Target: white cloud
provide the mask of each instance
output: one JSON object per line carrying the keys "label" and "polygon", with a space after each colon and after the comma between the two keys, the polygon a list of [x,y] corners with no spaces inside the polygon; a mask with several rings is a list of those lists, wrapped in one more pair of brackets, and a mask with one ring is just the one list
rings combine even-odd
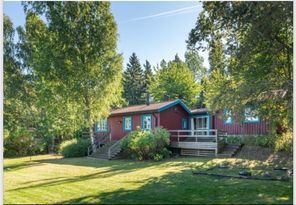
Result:
{"label": "white cloud", "polygon": [[174,10],[167,11],[158,13],[156,14],[140,17],[135,18],[125,21],[125,23],[149,19],[162,17],[166,17],[173,16],[186,13],[195,12],[197,11],[195,9],[200,7],[203,5],[199,4],[194,6],[182,8]]}

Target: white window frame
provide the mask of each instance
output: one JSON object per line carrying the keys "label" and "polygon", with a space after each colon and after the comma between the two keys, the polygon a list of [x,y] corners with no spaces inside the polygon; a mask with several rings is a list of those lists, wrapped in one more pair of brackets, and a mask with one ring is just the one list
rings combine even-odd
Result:
{"label": "white window frame", "polygon": [[[141,128],[144,130],[151,130],[152,128],[152,115],[150,114],[145,114],[147,115],[142,115],[141,118]],[[150,124],[147,123],[150,122]],[[148,120],[149,119],[151,120]]]}
{"label": "white window frame", "polygon": [[[132,129],[132,117],[130,116],[124,116],[123,119],[123,127],[124,131],[131,131]],[[128,121],[129,119],[129,123],[127,123]],[[129,127],[126,126],[129,125]]]}
{"label": "white window frame", "polygon": [[256,122],[256,123],[260,121],[259,117],[254,114],[254,110],[250,107],[246,107],[244,111],[245,120],[243,121],[248,122]]}
{"label": "white window frame", "polygon": [[96,131],[99,132],[104,132],[108,131],[108,123],[106,118],[104,119],[102,119],[97,122],[96,127]]}

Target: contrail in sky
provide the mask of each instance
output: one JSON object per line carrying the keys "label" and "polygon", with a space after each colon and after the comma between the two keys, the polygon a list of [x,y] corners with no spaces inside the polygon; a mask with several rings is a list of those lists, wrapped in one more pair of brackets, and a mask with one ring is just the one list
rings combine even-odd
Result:
{"label": "contrail in sky", "polygon": [[[131,22],[136,21],[149,19],[159,17],[172,16],[185,13],[193,12],[195,11],[191,9],[197,8],[203,5],[201,5],[201,4],[199,5],[188,7],[183,8],[174,10],[167,11],[152,15],[146,16],[135,18],[125,21],[126,22]],[[191,10],[193,11],[190,11]]]}

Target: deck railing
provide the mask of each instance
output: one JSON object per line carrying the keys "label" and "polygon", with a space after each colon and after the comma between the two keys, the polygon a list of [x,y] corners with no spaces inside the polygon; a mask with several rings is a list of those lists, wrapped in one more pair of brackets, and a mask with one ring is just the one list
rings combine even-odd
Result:
{"label": "deck railing", "polygon": [[215,154],[219,153],[218,152],[218,131],[215,129],[199,129],[195,130],[169,130],[170,134],[171,143],[171,147],[179,148],[196,149],[206,149],[215,150]]}
{"label": "deck railing", "polygon": [[113,152],[116,151],[120,151],[121,149],[121,141],[127,136],[125,136],[119,140],[113,144],[113,145],[109,147],[108,152],[108,159],[111,159],[112,157]]}

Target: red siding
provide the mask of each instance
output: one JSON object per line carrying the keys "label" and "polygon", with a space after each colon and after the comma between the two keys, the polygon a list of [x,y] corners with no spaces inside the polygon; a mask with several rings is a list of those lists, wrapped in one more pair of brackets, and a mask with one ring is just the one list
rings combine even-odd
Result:
{"label": "red siding", "polygon": [[182,118],[186,118],[188,123],[189,123],[188,114],[180,105],[176,105],[172,107],[165,110],[160,113],[160,125],[169,130],[173,130],[182,129]]}
{"label": "red siding", "polygon": [[[186,118],[188,123],[187,126],[189,127],[190,121],[189,114],[178,104],[159,113],[156,112],[152,113],[130,114],[124,115],[112,116],[108,118],[108,127],[110,132],[106,133],[96,132],[96,136],[106,135],[110,133],[113,140],[117,140],[123,137],[129,133],[123,130],[123,116],[132,116],[132,130],[136,130],[137,126],[141,127],[141,115],[150,114],[152,115],[152,129],[158,126],[161,126],[169,130],[175,130],[182,129],[182,119]],[[229,134],[266,134],[268,131],[268,126],[266,122],[262,121],[258,123],[240,123],[224,124],[222,117],[223,117],[223,111],[218,111],[215,116],[210,115],[210,128],[225,131]]]}
{"label": "red siding", "polygon": [[[176,105],[163,111],[159,113],[156,112],[152,113],[130,114],[124,115],[112,116],[108,118],[108,127],[110,131],[111,136],[113,140],[117,140],[123,137],[128,134],[129,131],[124,131],[123,128],[123,117],[126,116],[131,116],[132,118],[132,130],[136,130],[137,126],[141,127],[141,115],[150,114],[152,115],[152,129],[153,129],[158,126],[161,126],[169,130],[170,129],[182,129],[182,118],[187,118],[187,119],[189,123],[188,114],[180,105]],[[99,136],[109,134],[109,132],[107,133],[95,132],[96,136]]]}
{"label": "red siding", "polygon": [[268,131],[268,125],[265,121],[261,121],[257,123],[251,123],[253,122],[247,123],[238,123],[234,122],[231,124],[225,124],[223,120],[223,111],[219,111],[216,113],[215,120],[215,129],[222,130],[220,131],[225,131],[229,134],[266,134]]}
{"label": "red siding", "polygon": [[[129,131],[124,131],[123,126],[123,117],[126,116],[131,116],[132,118],[132,130],[136,130],[137,128],[137,126],[141,128],[141,115],[150,114],[152,115],[152,129],[156,127],[158,125],[155,123],[159,123],[159,114],[157,113],[140,113],[142,114],[137,114],[129,115],[131,114],[124,115],[112,116],[108,118],[108,128],[109,128],[112,139],[113,140],[117,140],[123,137],[129,133]],[[103,133],[97,132],[96,135],[99,136],[107,133]]]}

